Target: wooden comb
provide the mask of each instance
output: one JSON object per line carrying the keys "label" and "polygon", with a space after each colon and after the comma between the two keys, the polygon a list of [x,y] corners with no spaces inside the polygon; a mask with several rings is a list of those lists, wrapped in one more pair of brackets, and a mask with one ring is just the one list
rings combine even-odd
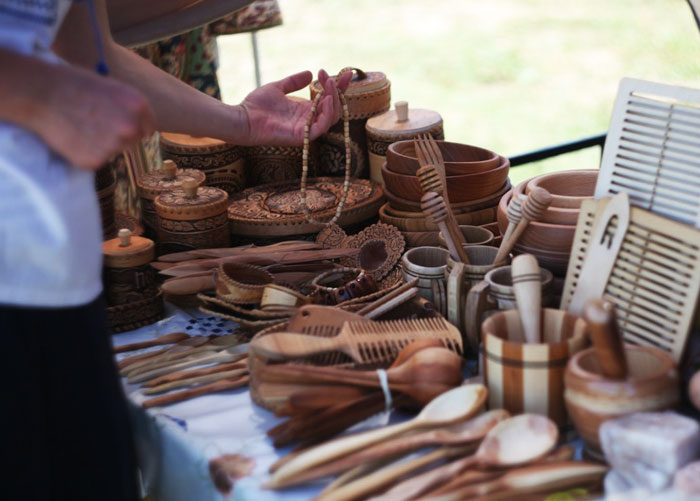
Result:
{"label": "wooden comb", "polygon": [[[454,260],[468,264],[470,263],[463,245],[463,238],[461,241],[455,238],[449,224],[449,216],[447,206],[442,196],[431,191],[424,194],[421,200],[421,210],[438,226],[444,237],[451,256]],[[457,234],[461,234],[457,228]]]}
{"label": "wooden comb", "polygon": [[445,347],[459,354],[463,353],[461,336],[458,330],[442,318],[412,320],[400,320],[380,322],[347,322],[336,337],[325,337],[291,333],[273,333],[253,340],[249,345],[252,351],[269,359],[280,360],[310,356],[331,351],[341,351],[359,363],[376,363],[391,362],[401,349],[413,341],[426,338],[440,339]]}

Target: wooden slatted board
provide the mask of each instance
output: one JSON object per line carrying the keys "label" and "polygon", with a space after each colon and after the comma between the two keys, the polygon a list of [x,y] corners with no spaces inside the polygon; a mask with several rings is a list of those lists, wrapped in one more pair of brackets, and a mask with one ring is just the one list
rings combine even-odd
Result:
{"label": "wooden slatted board", "polygon": [[632,79],[623,79],[620,85],[606,142],[595,192],[595,199],[625,191],[629,194],[630,204],[700,228],[700,90],[691,89]]}
{"label": "wooden slatted board", "polygon": [[[676,362],[680,362],[686,341],[695,319],[695,309],[700,289],[700,231],[688,226],[636,207],[630,207],[630,224],[605,287],[604,295],[616,304],[619,325],[625,341],[634,344],[656,346],[671,354]],[[597,201],[588,200],[582,204],[575,235],[561,303],[561,309],[568,309],[588,249],[591,236],[601,213],[610,199],[604,198]],[[611,223],[604,239],[616,232],[616,225]]]}

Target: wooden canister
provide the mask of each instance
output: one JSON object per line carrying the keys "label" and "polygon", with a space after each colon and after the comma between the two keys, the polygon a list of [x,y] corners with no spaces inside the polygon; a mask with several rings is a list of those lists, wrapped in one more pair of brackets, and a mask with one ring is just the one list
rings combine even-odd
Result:
{"label": "wooden canister", "polygon": [[179,168],[202,170],[206,175],[206,185],[222,189],[231,195],[244,189],[246,184],[244,163],[243,148],[212,138],[193,137],[185,134],[167,133],[160,133],[160,147],[163,158],[173,160]]}
{"label": "wooden canister", "polygon": [[165,160],[160,170],[151,172],[140,177],[137,181],[137,185],[142,207],[142,220],[148,235],[151,238],[157,238],[157,216],[154,203],[154,199],[159,195],[177,188],[181,188],[184,181],[189,180],[194,180],[199,186],[205,182],[205,176],[204,172],[196,169],[177,169],[176,164],[171,160]]}
{"label": "wooden canister", "polygon": [[155,246],[153,240],[133,235],[129,229],[121,229],[117,238],[105,241],[103,245],[103,277],[106,301],[108,305],[107,312],[112,331],[117,332],[134,329],[150,324],[162,318],[163,312],[162,298],[156,278],[156,270],[149,265],[155,257]]}
{"label": "wooden canister", "polygon": [[206,248],[215,248],[226,247],[230,245],[230,237],[226,211],[228,203],[228,195],[224,190],[213,187],[199,187],[194,180],[185,180],[182,185],[182,189],[178,189],[158,195],[155,199],[155,206],[158,218],[157,222],[158,228],[159,254]]}
{"label": "wooden canister", "polygon": [[[300,179],[302,170],[302,163],[303,147],[287,146],[254,146],[245,148],[246,181],[248,187],[289,180]],[[317,151],[316,142],[310,143],[309,174],[313,177],[317,171],[317,164],[316,159]]]}
{"label": "wooden canister", "polygon": [[418,288],[420,296],[433,303],[436,310],[445,316],[447,303],[445,273],[446,265],[449,254],[447,250],[437,247],[424,246],[410,249],[403,256],[401,261],[403,278],[407,282],[418,278]]}
{"label": "wooden canister", "polygon": [[567,425],[567,415],[564,400],[564,376],[568,359],[587,346],[588,324],[582,319],[565,311],[546,308],[542,310],[542,329],[543,343],[526,343],[518,312],[514,310],[500,312],[488,318],[482,325],[484,379],[489,391],[489,408],[504,408],[513,414],[533,413],[546,415],[561,427]]}
{"label": "wooden canister", "polygon": [[[390,107],[391,98],[390,91],[390,83],[385,74],[381,72],[365,72],[356,68],[344,68],[340,73],[354,70],[355,74],[345,93],[345,97],[349,110],[352,160],[352,177],[367,177],[368,158],[366,132],[365,127],[368,118],[387,111]],[[325,134],[318,139],[319,175],[332,176],[342,175],[345,169],[345,147],[343,133],[343,123],[341,119]],[[310,85],[311,100],[323,89],[321,85],[317,80]]]}
{"label": "wooden canister", "polygon": [[95,189],[97,194],[100,210],[101,221],[103,233],[103,238],[108,238],[116,232],[115,219],[115,200],[116,180],[112,164],[113,163],[109,163],[95,172]]}
{"label": "wooden canister", "polygon": [[382,166],[386,160],[386,152],[389,145],[397,141],[412,139],[423,133],[431,134],[434,139],[444,140],[443,120],[439,113],[431,110],[421,109],[409,109],[407,101],[399,101],[395,103],[395,109],[374,116],[368,119],[366,125],[367,146],[370,172],[370,179],[381,183],[383,180],[381,172]]}

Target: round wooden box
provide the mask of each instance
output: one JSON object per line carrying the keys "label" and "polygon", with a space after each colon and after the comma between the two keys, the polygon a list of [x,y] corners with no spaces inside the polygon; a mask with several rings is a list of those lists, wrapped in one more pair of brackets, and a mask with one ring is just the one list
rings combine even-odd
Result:
{"label": "round wooden box", "polygon": [[[302,170],[302,159],[303,147],[283,146],[255,146],[245,148],[245,161],[247,186],[251,187],[300,178]],[[315,142],[311,142],[309,154],[309,171],[312,176],[317,172],[317,155],[318,149]]]}
{"label": "round wooden box", "polygon": [[155,171],[142,176],[137,181],[138,192],[141,199],[142,209],[142,219],[148,236],[152,238],[157,238],[157,216],[154,203],[154,199],[161,194],[182,187],[182,183],[187,180],[193,180],[199,185],[204,184],[206,177],[203,171],[192,169],[177,169],[176,164],[171,160],[165,160],[161,170]]}
{"label": "round wooden box", "polygon": [[244,189],[246,185],[243,152],[243,148],[216,139],[195,137],[183,134],[169,133],[160,133],[160,146],[163,159],[172,159],[179,168],[202,170],[206,175],[206,185],[222,189],[231,195]]}
{"label": "round wooden box", "polygon": [[108,240],[103,243],[103,278],[106,300],[108,305],[107,312],[112,331],[117,332],[134,329],[153,323],[162,318],[163,312],[162,294],[160,293],[155,270],[149,265],[155,257],[155,246],[153,240],[133,235],[129,229],[120,229],[118,238]]}
{"label": "round wooden box", "polygon": [[381,171],[382,166],[386,161],[386,153],[389,146],[396,141],[413,139],[423,133],[431,134],[435,139],[444,140],[443,120],[439,113],[430,110],[420,109],[409,109],[406,101],[395,102],[395,109],[369,118],[366,124],[367,146],[369,160],[370,178],[376,182],[383,182]]}
{"label": "round wooden box", "polygon": [[[346,68],[340,72],[351,71],[356,72],[345,93],[345,97],[349,110],[353,176],[366,176],[368,163],[367,142],[365,126],[368,118],[389,110],[391,98],[390,91],[390,83],[383,72],[367,72],[354,68]],[[345,169],[345,149],[343,133],[343,123],[341,119],[325,134],[318,139],[319,175],[342,175]],[[317,80],[310,85],[311,100],[323,89],[321,85]]]}
{"label": "round wooden box", "polygon": [[206,248],[228,247],[230,243],[226,210],[229,198],[227,193],[221,189],[213,187],[198,187],[195,181],[188,180],[183,183],[183,188],[158,195],[154,200],[157,215],[159,254]]}
{"label": "round wooden box", "polygon": [[[228,210],[231,234],[236,238],[274,238],[305,235],[315,233],[323,229],[322,225],[308,222],[301,210],[299,181],[290,181],[264,185],[248,189],[234,196]],[[368,180],[351,179],[348,195],[343,212],[337,224],[344,227],[365,221],[375,216],[384,201],[383,190],[379,185]],[[308,206],[314,218],[323,221],[329,220],[333,217],[343,192],[343,178],[312,178],[308,180],[306,197]]]}

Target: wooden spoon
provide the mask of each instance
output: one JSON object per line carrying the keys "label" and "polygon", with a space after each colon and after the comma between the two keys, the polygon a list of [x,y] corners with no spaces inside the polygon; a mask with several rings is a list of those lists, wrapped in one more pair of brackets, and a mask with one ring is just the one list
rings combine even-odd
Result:
{"label": "wooden spoon", "polygon": [[200,387],[182,391],[145,400],[142,404],[143,408],[148,408],[156,406],[164,406],[194,398],[198,396],[224,391],[241,387],[247,385],[249,380],[249,376],[245,376],[235,379],[230,379],[220,380]]}
{"label": "wooden spoon", "polygon": [[153,387],[168,383],[200,376],[223,372],[246,366],[247,364],[247,354],[241,354],[235,358],[232,362],[216,365],[202,369],[186,370],[180,371],[155,378],[142,384],[143,387]]}
{"label": "wooden spoon", "polygon": [[486,388],[482,385],[468,385],[458,387],[439,396],[432,401],[413,419],[399,424],[341,438],[328,442],[301,454],[277,470],[273,475],[267,487],[273,488],[300,473],[325,462],[387,439],[413,430],[430,427],[442,426],[455,423],[470,418],[483,406],[487,392]]}
{"label": "wooden spoon", "polygon": [[194,347],[199,346],[208,342],[210,338],[207,336],[194,336],[179,342],[172,346],[167,347],[152,351],[131,356],[123,359],[118,362],[117,365],[123,375],[123,370],[130,366],[147,359],[152,360],[156,357],[168,353],[174,353],[178,351],[188,350]]}
{"label": "wooden spoon", "polygon": [[236,367],[230,370],[211,373],[179,380],[154,386],[147,388],[143,391],[143,395],[149,395],[163,393],[175,389],[187,387],[198,386],[205,383],[209,383],[223,379],[229,379],[236,378],[248,374],[247,362],[242,363],[238,362]]}
{"label": "wooden spoon", "polygon": [[460,422],[445,428],[436,428],[405,437],[396,437],[342,457],[336,460],[295,476],[288,485],[294,485],[348,470],[366,462],[378,461],[393,456],[400,456],[414,450],[437,445],[448,446],[457,446],[480,440],[498,423],[508,418],[510,413],[502,409],[493,410],[464,422]]}
{"label": "wooden spoon", "polygon": [[399,484],[386,493],[387,499],[412,499],[432,489],[437,485],[445,483],[461,472],[475,465],[490,467],[508,467],[523,464],[536,460],[550,452],[558,440],[558,428],[551,420],[544,416],[532,414],[523,414],[503,421],[490,430],[474,455],[463,458],[426,472]]}
{"label": "wooden spoon", "polygon": [[619,332],[615,311],[615,307],[612,302],[600,299],[592,299],[585,305],[583,315],[590,328],[590,335],[594,350],[604,376],[611,379],[625,379],[628,373],[621,332]]}
{"label": "wooden spoon", "polygon": [[541,273],[536,257],[530,254],[524,254],[515,257],[512,262],[511,272],[513,289],[524,336],[526,343],[541,343],[542,338],[541,333]]}
{"label": "wooden spoon", "polygon": [[188,334],[181,332],[176,332],[159,336],[153,340],[128,344],[115,347],[113,348],[114,353],[120,353],[132,351],[160,345],[174,344],[189,338]]}

